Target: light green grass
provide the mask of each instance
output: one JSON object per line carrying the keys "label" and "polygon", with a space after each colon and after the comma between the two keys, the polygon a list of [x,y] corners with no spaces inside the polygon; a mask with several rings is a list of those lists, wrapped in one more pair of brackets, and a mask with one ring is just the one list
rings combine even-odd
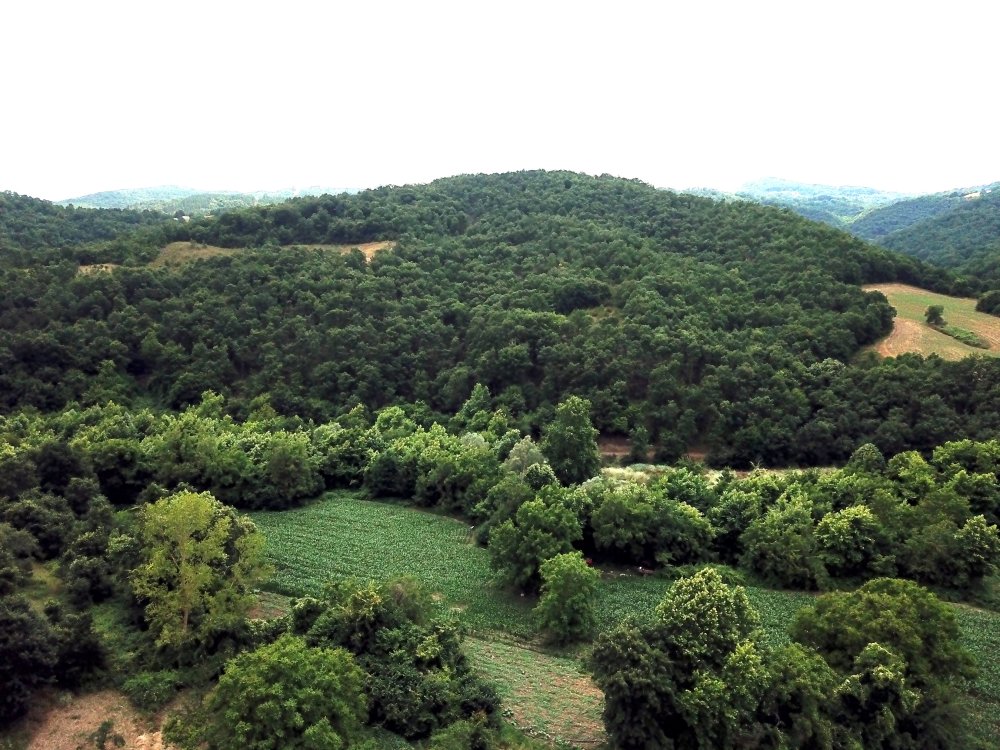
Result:
{"label": "light green grass", "polygon": [[471,527],[462,522],[398,505],[367,501],[349,492],[330,493],[313,504],[296,510],[251,513],[251,517],[267,538],[267,555],[277,571],[268,587],[289,595],[318,595],[332,578],[344,576],[379,581],[401,576],[412,576],[422,582],[443,605],[460,614],[463,621],[473,629],[496,629],[527,638],[532,632],[530,613],[531,602],[495,589],[491,584],[492,573],[487,552],[475,544]]}
{"label": "light green grass", "polygon": [[585,748],[596,747],[606,740],[602,722],[603,696],[577,660],[571,657],[541,652],[525,644],[497,639],[468,638],[465,643],[465,650],[474,668],[497,688],[509,719],[526,732],[550,742],[562,743]]}

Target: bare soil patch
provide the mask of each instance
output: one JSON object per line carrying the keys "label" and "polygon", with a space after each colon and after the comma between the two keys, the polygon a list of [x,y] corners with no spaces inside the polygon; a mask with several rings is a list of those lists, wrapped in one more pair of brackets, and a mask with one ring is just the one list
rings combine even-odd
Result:
{"label": "bare soil patch", "polygon": [[598,438],[598,447],[601,455],[607,457],[618,458],[628,456],[631,450],[631,445],[628,438],[619,436],[602,436]]}
{"label": "bare soil patch", "polygon": [[[132,750],[169,750],[169,746],[164,745],[161,734],[162,715],[146,717],[136,710],[122,694],[113,690],[103,690],[98,692],[66,698],[66,694],[51,693],[42,695],[26,719],[26,730],[30,738],[25,750],[86,750],[95,746],[91,738],[105,720],[112,722],[107,734],[108,741],[106,747],[123,747]],[[124,745],[114,743],[115,734],[122,738]]]}
{"label": "bare soil patch", "polygon": [[[193,261],[220,256],[230,256],[243,252],[245,248],[226,248],[194,242],[182,241],[171,243],[163,248],[155,259],[149,263],[149,267],[176,267]],[[395,248],[397,241],[378,241],[374,242],[353,244],[296,244],[285,246],[317,251],[330,251],[345,254],[358,248],[369,262],[380,251]],[[97,266],[81,267],[81,274],[84,268],[97,268]],[[114,264],[98,264],[102,266],[114,266]]]}
{"label": "bare soil patch", "polygon": [[397,241],[378,241],[374,242],[355,244],[299,244],[293,246],[313,250],[323,250],[340,252],[345,254],[356,248],[360,250],[365,256],[368,262],[379,252],[385,250],[395,248]]}
{"label": "bare soil patch", "polygon": [[120,267],[120,264],[110,263],[102,263],[98,264],[80,265],[77,274],[87,275],[104,272],[110,272]]}

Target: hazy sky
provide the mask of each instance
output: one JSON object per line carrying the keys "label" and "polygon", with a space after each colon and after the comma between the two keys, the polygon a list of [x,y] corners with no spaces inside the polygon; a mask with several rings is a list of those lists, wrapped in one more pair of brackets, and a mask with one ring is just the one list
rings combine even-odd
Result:
{"label": "hazy sky", "polygon": [[0,25],[0,188],[56,200],[107,189],[172,184],[209,189],[256,189],[300,186],[359,187],[427,181],[452,174],[546,168],[635,177],[659,186],[734,188],[744,181],[770,175],[812,182],[861,185],[912,192],[933,191],[1000,180],[1000,152],[994,132],[1000,105],[994,61],[1000,6],[992,2],[928,3],[868,0],[589,2],[418,2],[227,2],[73,1],[6,3]]}

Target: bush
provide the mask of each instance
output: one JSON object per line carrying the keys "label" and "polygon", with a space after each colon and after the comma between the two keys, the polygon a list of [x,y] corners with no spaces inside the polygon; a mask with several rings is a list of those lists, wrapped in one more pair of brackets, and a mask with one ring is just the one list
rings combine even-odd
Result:
{"label": "bush", "polygon": [[126,680],[122,686],[122,691],[131,702],[139,709],[150,712],[158,710],[171,700],[176,694],[181,682],[178,672],[174,670],[140,672]]}
{"label": "bush", "polygon": [[309,648],[303,639],[287,635],[272,644],[239,656],[230,661],[216,688],[206,699],[208,717],[205,738],[214,750],[291,750],[295,748],[341,748],[347,746],[360,729],[367,715],[366,701],[363,690],[365,676],[349,653],[342,649]]}

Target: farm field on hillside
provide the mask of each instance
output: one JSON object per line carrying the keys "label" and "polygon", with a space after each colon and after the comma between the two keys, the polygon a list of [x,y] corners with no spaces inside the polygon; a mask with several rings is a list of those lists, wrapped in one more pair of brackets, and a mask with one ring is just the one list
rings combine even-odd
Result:
{"label": "farm field on hillside", "polygon": [[[157,257],[148,264],[152,267],[175,267],[196,260],[219,256],[229,256],[242,252],[244,248],[226,248],[194,242],[179,241],[171,243],[162,249]],[[360,249],[369,261],[377,252],[394,247],[396,243],[392,241],[373,242],[350,244],[297,244],[293,246],[313,250],[325,250],[346,253],[355,248]],[[93,272],[94,266],[87,266],[85,272]]]}
{"label": "farm field on hillside", "polygon": [[[561,680],[568,675],[567,657],[538,654],[530,641],[535,634],[530,610],[535,600],[511,594],[493,585],[488,552],[474,543],[474,531],[465,523],[406,506],[364,500],[356,492],[332,492],[302,509],[250,513],[267,539],[267,555],[277,571],[269,587],[290,595],[320,594],[325,582],[335,575],[380,580],[408,574],[423,582],[441,605],[453,611],[477,636],[469,645],[473,660],[495,679],[514,715],[527,723],[521,725],[543,734],[560,735],[559,723],[534,704],[556,699],[549,695],[521,694],[517,677],[518,665],[529,661],[541,679]],[[1000,645],[1000,614],[964,606],[955,606],[964,641],[979,665],[979,676],[970,690],[974,716],[983,735],[1000,736],[1000,664],[995,657]],[[651,615],[672,581],[654,576],[639,576],[626,569],[604,569],[597,597],[598,629],[609,629],[626,616],[642,619]],[[813,600],[813,594],[746,586],[748,596],[759,613],[767,640],[776,646],[787,641],[787,630],[796,612]],[[583,700],[580,722],[594,715]]]}
{"label": "farm field on hillside", "polygon": [[[912,352],[925,355],[936,354],[944,359],[957,360],[971,355],[1000,356],[1000,318],[975,311],[976,300],[972,298],[960,298],[947,296],[904,284],[893,283],[864,286],[865,291],[881,291],[897,311],[897,315],[892,333],[871,348],[882,356],[896,356],[903,353]],[[943,317],[948,324],[971,331],[990,344],[989,350],[966,345],[951,337],[928,326],[925,319],[925,312],[930,305],[940,305],[944,307]]]}
{"label": "farm field on hillside", "polygon": [[457,520],[398,505],[367,501],[350,492],[331,493],[307,507],[286,511],[258,512],[250,515],[267,538],[267,553],[276,570],[271,586],[289,595],[321,594],[324,584],[335,576],[352,576],[364,579],[381,580],[407,575],[422,581],[442,605],[462,614],[462,619],[473,629],[499,629],[515,635],[530,636],[530,602],[497,592],[488,584],[492,575],[486,550],[475,545],[473,528]]}

